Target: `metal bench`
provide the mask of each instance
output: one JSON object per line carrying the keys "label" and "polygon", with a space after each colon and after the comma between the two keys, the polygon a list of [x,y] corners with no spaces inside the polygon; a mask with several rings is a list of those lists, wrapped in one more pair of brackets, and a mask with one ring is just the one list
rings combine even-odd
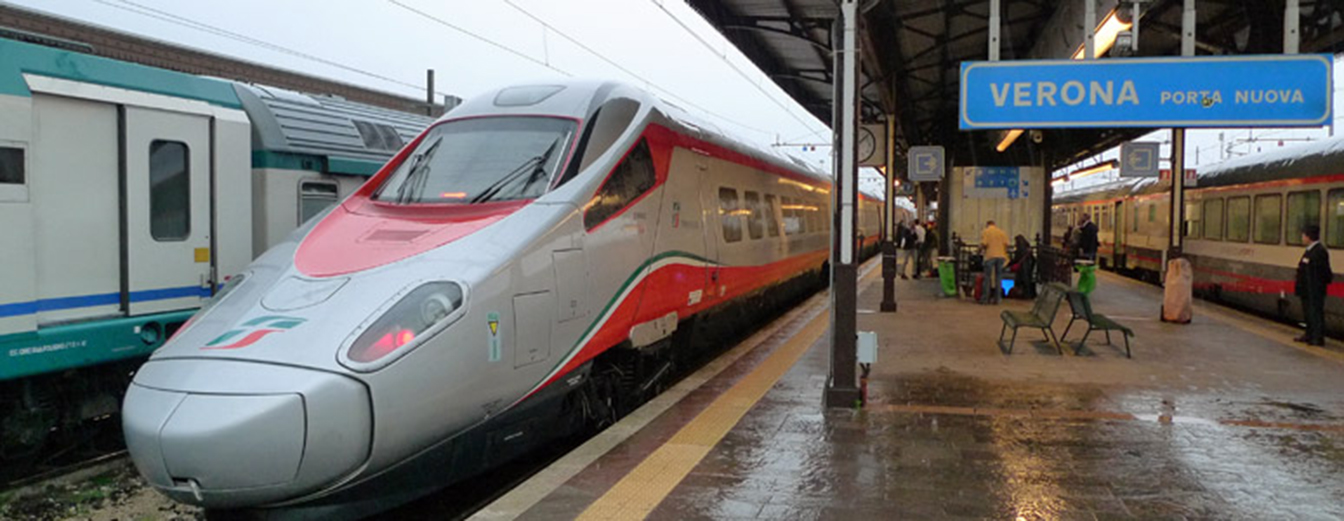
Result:
{"label": "metal bench", "polygon": [[1066,297],[1070,305],[1072,316],[1060,339],[1066,338],[1069,331],[1075,322],[1080,320],[1086,322],[1088,326],[1088,330],[1074,348],[1075,356],[1079,353],[1091,331],[1101,331],[1105,332],[1108,345],[1112,345],[1110,331],[1120,331],[1124,337],[1126,358],[1132,358],[1130,348],[1129,338],[1134,335],[1131,329],[1101,314],[1093,312],[1087,294],[1071,290],[1066,292]]}
{"label": "metal bench", "polygon": [[[1006,354],[1011,353],[1014,346],[1017,334],[1019,328],[1024,327],[1040,329],[1048,341],[1053,343],[1061,355],[1063,354],[1062,346],[1053,331],[1052,326],[1053,320],[1064,298],[1066,289],[1057,284],[1048,284],[1038,294],[1029,312],[1006,310],[1001,313],[1003,324],[998,342],[1000,349]],[[1009,343],[1005,344],[1003,340],[1008,328],[1012,328],[1013,334]]]}

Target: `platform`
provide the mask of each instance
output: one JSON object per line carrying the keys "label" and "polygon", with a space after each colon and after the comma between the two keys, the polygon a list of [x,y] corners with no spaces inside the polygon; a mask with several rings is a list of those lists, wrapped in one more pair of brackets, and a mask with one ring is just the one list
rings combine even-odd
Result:
{"label": "platform", "polygon": [[[870,376],[870,403],[861,410],[825,409],[819,404],[826,373],[825,296],[816,297],[477,514],[476,519],[894,519],[1195,519],[1340,518],[1344,516],[1344,353],[1336,342],[1321,349],[1294,344],[1290,327],[1200,302],[1192,325],[1165,324],[1156,319],[1161,289],[1104,273],[1093,297],[1094,308],[1134,328],[1133,359],[1091,337],[1082,355],[1060,354],[1025,328],[1011,356],[996,348],[1000,309],[1029,307],[1029,301],[1008,301],[1001,307],[937,297],[935,280],[901,281],[897,314],[877,314],[880,290],[871,271],[861,282],[860,329],[878,331],[881,355]],[[1069,315],[1064,305],[1055,323],[1060,332]]]}

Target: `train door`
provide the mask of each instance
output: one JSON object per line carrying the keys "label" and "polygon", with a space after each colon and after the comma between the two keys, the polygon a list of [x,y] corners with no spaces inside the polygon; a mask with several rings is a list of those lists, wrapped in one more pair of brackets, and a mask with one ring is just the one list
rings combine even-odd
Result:
{"label": "train door", "polygon": [[[33,213],[37,308],[38,325],[63,323],[118,315],[121,311],[119,293],[122,264],[114,252],[118,251],[118,116],[116,105],[68,97],[34,94],[33,99],[34,134],[29,182]],[[5,272],[4,276],[24,277],[28,275]]]}
{"label": "train door", "polygon": [[701,207],[703,211],[704,233],[702,234],[706,257],[712,263],[708,268],[706,275],[704,295],[704,299],[714,299],[719,294],[721,267],[720,237],[721,233],[723,216],[721,210],[717,184],[712,181],[713,177],[708,167],[708,158],[701,156],[698,163],[701,171],[699,189],[701,196]]}
{"label": "train door", "polygon": [[1126,260],[1126,228],[1124,225],[1127,221],[1124,217],[1124,209],[1123,200],[1114,202],[1114,211],[1111,223],[1111,227],[1113,231],[1113,250],[1112,269],[1127,269]]}
{"label": "train door", "polygon": [[126,239],[125,249],[130,314],[135,315],[193,308],[211,294],[211,163],[211,121],[208,117],[128,106],[124,109],[123,154],[125,171]]}

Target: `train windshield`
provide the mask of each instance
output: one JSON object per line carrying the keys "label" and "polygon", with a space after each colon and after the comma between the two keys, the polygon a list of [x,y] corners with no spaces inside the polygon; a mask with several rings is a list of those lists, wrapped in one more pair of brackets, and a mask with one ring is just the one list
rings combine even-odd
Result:
{"label": "train windshield", "polygon": [[577,125],[571,120],[545,117],[490,117],[447,122],[432,128],[413,152],[374,194],[374,200],[398,203],[476,203],[536,198],[545,193],[566,159]]}

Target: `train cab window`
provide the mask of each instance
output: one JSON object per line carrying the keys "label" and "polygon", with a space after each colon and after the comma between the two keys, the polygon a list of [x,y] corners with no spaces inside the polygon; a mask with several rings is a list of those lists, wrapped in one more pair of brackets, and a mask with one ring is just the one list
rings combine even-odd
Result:
{"label": "train cab window", "polygon": [[336,183],[321,181],[304,181],[300,183],[299,198],[299,210],[298,223],[301,224],[324,211],[338,201],[338,187]]}
{"label": "train cab window", "polygon": [[0,184],[15,184],[20,185],[25,183],[24,149],[13,147],[0,147]]}
{"label": "train cab window", "polygon": [[743,193],[744,211],[749,212],[747,226],[749,237],[754,240],[763,238],[765,231],[765,210],[762,208],[760,196],[757,192],[747,191]]}
{"label": "train cab window", "polygon": [[1191,202],[1186,205],[1185,215],[1186,223],[1184,231],[1184,236],[1195,238],[1200,238],[1202,235],[1202,215],[1200,210],[1201,202]]}
{"label": "train cab window", "polygon": [[1249,240],[1250,230],[1250,197],[1232,197],[1227,199],[1226,206],[1226,237],[1228,241],[1243,242]]}
{"label": "train cab window", "polygon": [[[411,153],[374,192],[373,199],[381,202],[399,204],[442,203],[469,204],[533,199],[544,195],[566,161],[577,128],[573,120],[552,117],[506,116],[461,119],[444,122],[431,127]],[[640,184],[619,186],[624,191]],[[646,176],[640,175],[629,181],[643,180]],[[628,156],[623,163],[632,163]],[[602,200],[603,206],[612,201]]]}
{"label": "train cab window", "polygon": [[777,201],[776,196],[767,193],[764,197],[764,209],[768,233],[770,237],[778,237],[780,234],[780,228],[778,218],[776,211],[777,205]]}
{"label": "train cab window", "polygon": [[1224,202],[1222,198],[1209,199],[1202,202],[1202,212],[1203,218],[1202,229],[1202,238],[1210,240],[1222,240],[1224,216],[1223,214],[1224,206]]}
{"label": "train cab window", "polygon": [[1267,244],[1277,244],[1281,243],[1282,227],[1282,196],[1277,194],[1270,195],[1255,196],[1255,217],[1254,238],[1256,243]]}
{"label": "train cab window", "polygon": [[1344,189],[1337,189],[1328,191],[1326,206],[1326,232],[1325,241],[1327,246],[1333,248],[1344,247]]}
{"label": "train cab window", "polygon": [[588,204],[584,216],[585,229],[591,230],[617,214],[656,185],[656,176],[651,155],[647,143],[641,140],[613,170]]}
{"label": "train cab window", "polygon": [[628,98],[620,97],[606,102],[591,115],[586,123],[575,149],[575,156],[555,186],[563,185],[583,171],[610,149],[631,125],[639,109],[639,103]]}
{"label": "train cab window", "polygon": [[189,149],[185,143],[175,141],[155,140],[150,143],[149,152],[150,220],[150,234],[155,241],[183,241],[190,235],[190,188]]}
{"label": "train cab window", "polygon": [[743,233],[742,217],[744,212],[740,205],[736,189],[726,188],[720,188],[718,193],[720,204],[720,219],[724,241],[729,243],[742,241]]}
{"label": "train cab window", "polygon": [[1302,191],[1289,193],[1287,199],[1287,213],[1286,242],[1291,245],[1303,245],[1301,229],[1308,224],[1320,225],[1321,208],[1319,191]]}

